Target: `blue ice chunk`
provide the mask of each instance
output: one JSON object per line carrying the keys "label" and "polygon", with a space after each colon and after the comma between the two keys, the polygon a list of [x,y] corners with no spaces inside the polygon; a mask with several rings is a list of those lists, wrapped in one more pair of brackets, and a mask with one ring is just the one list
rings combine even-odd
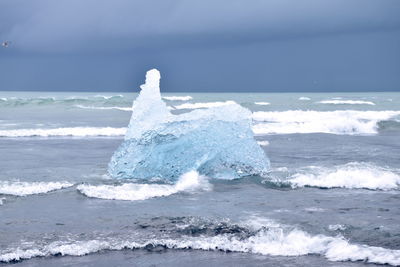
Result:
{"label": "blue ice chunk", "polygon": [[250,175],[263,175],[269,170],[269,161],[264,152],[255,140],[251,128],[251,112],[236,103],[223,106],[196,110],[178,115],[173,115],[161,98],[159,87],[160,73],[154,69],[148,72],[146,76],[146,82],[143,86],[140,94],[133,104],[133,113],[124,142],[120,146],[111,158],[108,171],[111,176],[117,178],[131,178],[148,179],[158,177],[174,181],[187,171],[196,170],[201,174],[214,178],[232,179]]}

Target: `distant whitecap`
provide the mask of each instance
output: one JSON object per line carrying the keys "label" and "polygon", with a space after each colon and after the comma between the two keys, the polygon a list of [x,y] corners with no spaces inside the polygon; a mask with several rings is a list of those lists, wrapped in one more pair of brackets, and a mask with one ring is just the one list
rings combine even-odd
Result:
{"label": "distant whitecap", "polygon": [[87,109],[102,110],[115,110],[128,111],[132,111],[132,108],[130,107],[120,107],[116,106],[106,107],[96,106],[92,106],[76,105],[75,107],[83,109]]}
{"label": "distant whitecap", "polygon": [[263,106],[267,105],[271,105],[270,104],[269,102],[255,102],[256,105],[265,105]]}
{"label": "distant whitecap", "polygon": [[224,106],[234,104],[236,104],[236,102],[232,101],[227,101],[223,102],[215,102],[197,103],[187,103],[179,105],[174,106],[175,109],[193,109],[208,108]]}
{"label": "distant whitecap", "polygon": [[343,105],[376,105],[375,103],[370,101],[356,100],[340,100],[334,99],[336,100],[326,100],[320,101],[317,103],[326,104]]}

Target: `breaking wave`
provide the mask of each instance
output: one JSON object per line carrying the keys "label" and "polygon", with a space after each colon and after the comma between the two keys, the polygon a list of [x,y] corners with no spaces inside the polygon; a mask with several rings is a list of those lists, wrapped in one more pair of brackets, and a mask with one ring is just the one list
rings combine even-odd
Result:
{"label": "breaking wave", "polygon": [[380,167],[371,164],[354,162],[335,167],[329,168],[311,166],[291,176],[288,181],[294,187],[303,187],[336,188],[362,189],[379,190],[389,190],[398,189],[400,185],[400,175],[398,170],[389,169]]}
{"label": "breaking wave", "polygon": [[308,101],[312,99],[308,97],[299,97],[299,99],[297,100],[304,101]]}
{"label": "breaking wave", "polygon": [[125,135],[126,128],[101,127],[64,127],[66,128],[43,129],[39,128],[35,129],[20,129],[4,130],[0,130],[0,137],[12,137],[10,138],[19,137],[51,137],[64,136],[79,137],[112,136],[121,136]]}
{"label": "breaking wave", "polygon": [[189,192],[196,190],[208,190],[212,187],[208,182],[206,177],[199,175],[196,171],[192,171],[185,174],[173,185],[165,184],[140,184],[128,183],[121,185],[79,185],[76,190],[89,197],[114,200],[129,200],[133,201],[138,200],[143,200],[156,197],[168,196],[182,191]]}
{"label": "breaking wave", "polygon": [[[322,256],[331,261],[362,261],[370,263],[387,264],[395,266],[400,265],[400,250],[397,250],[351,243],[342,237],[334,237],[322,235],[312,235],[304,231],[269,221],[256,218],[251,221],[238,224],[232,224],[228,222],[213,222],[190,220],[179,218],[171,218],[170,223],[174,221],[175,227],[164,225],[154,230],[164,229],[158,232],[161,238],[154,238],[154,234],[146,236],[124,234],[124,236],[104,237],[99,237],[88,240],[55,241],[47,244],[26,244],[19,247],[0,250],[0,262],[14,262],[35,257],[64,256],[81,256],[106,250],[143,249],[150,251],[158,251],[162,249],[176,249],[214,251],[249,253],[273,256],[300,256],[313,254]],[[151,231],[152,225],[146,224],[146,231]]]}
{"label": "breaking wave", "polygon": [[269,134],[282,134],[305,133],[320,133],[343,134],[374,134],[378,133],[379,127],[379,123],[386,121],[392,120],[396,121],[400,115],[400,111],[362,111],[348,110],[326,111],[318,111],[288,110],[290,111],[256,112],[253,113],[253,119],[256,123],[253,127],[254,133],[258,135]]}
{"label": "breaking wave", "polygon": [[232,101],[227,101],[223,102],[215,102],[197,103],[187,103],[179,105],[174,106],[175,109],[193,109],[208,108],[224,106],[229,105],[236,104],[236,102]]}
{"label": "breaking wave", "polygon": [[376,105],[375,103],[370,101],[356,100],[341,100],[335,99],[333,100],[326,100],[320,101],[317,103],[326,104],[343,105]]}
{"label": "breaking wave", "polygon": [[0,194],[19,196],[25,196],[29,195],[46,193],[57,190],[62,189],[73,186],[73,184],[68,182],[28,182],[12,181],[14,182],[8,181],[0,181]]}
{"label": "breaking wave", "polygon": [[[254,112],[252,116],[253,120],[252,130],[256,135],[279,134],[310,133],[326,133],[344,135],[353,135],[376,134],[380,131],[400,130],[400,111],[357,111],[353,110],[333,111],[314,111],[290,110],[288,111]],[[60,128],[37,128],[0,130],[0,137],[55,137],[60,136],[83,137],[108,136],[123,136],[127,132],[125,127],[116,128],[114,127],[62,127]],[[79,106],[80,108],[97,109],[116,109],[130,112],[133,108],[117,107],[105,107]],[[217,103],[225,105],[232,104],[230,100],[226,102],[200,103],[194,104],[182,104],[185,105],[196,105],[196,108],[204,108],[207,106],[198,104],[213,104]],[[195,106],[184,106],[187,108]]]}
{"label": "breaking wave", "polygon": [[161,97],[164,99],[170,101],[186,101],[194,99],[190,96],[163,96],[165,97]]}

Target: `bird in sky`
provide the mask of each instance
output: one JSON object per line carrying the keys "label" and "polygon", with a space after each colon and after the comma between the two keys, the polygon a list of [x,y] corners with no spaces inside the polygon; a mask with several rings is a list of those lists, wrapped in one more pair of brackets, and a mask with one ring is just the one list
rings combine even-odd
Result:
{"label": "bird in sky", "polygon": [[12,43],[8,41],[4,41],[3,43],[2,41],[2,47],[6,48],[10,46],[9,45]]}

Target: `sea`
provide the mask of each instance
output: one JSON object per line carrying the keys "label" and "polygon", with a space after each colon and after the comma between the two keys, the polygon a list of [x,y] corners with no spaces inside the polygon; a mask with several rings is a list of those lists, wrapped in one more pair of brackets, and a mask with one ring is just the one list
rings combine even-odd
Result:
{"label": "sea", "polygon": [[183,182],[175,183],[156,179],[146,182],[133,179],[115,179],[109,176],[107,170],[111,156],[122,142],[131,116],[132,103],[138,93],[94,92],[0,92],[0,266],[317,266],[373,266],[383,264],[400,267],[400,92],[330,93],[162,93],[164,100],[173,114],[180,114],[198,109],[226,105],[235,102],[252,111],[252,128],[255,138],[271,162],[271,168],[266,175],[229,180],[212,178],[192,179],[190,172]]}

